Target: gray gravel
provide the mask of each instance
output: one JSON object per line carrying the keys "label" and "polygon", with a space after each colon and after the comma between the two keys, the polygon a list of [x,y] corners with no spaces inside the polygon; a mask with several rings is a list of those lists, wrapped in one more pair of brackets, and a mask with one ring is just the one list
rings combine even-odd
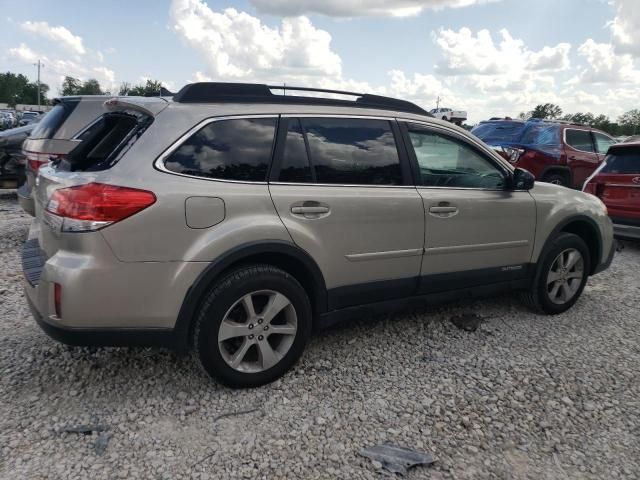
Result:
{"label": "gray gravel", "polygon": [[[152,479],[227,478],[387,478],[391,476],[357,453],[362,448],[380,443],[391,443],[432,453],[438,460],[433,466],[410,469],[406,478],[638,478],[640,467],[640,305],[640,246],[631,244],[615,258],[612,269],[591,279],[580,302],[568,313],[552,318],[531,314],[510,296],[372,319],[361,319],[315,336],[298,366],[283,379],[263,388],[236,392],[211,382],[190,358],[177,358],[168,351],[146,349],[72,348],[56,343],[39,330],[29,314],[21,289],[19,253],[30,219],[19,211],[13,195],[1,194],[0,199],[0,479],[148,478]],[[459,331],[448,319],[466,313],[478,313],[485,319],[476,332]],[[64,431],[82,426],[97,429],[87,434]]]}

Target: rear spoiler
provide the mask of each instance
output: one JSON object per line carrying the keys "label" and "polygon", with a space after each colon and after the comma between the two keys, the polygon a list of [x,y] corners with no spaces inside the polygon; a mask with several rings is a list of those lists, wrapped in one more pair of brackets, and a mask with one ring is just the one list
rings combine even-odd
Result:
{"label": "rear spoiler", "polygon": [[114,97],[104,102],[104,106],[106,110],[111,112],[118,111],[131,111],[138,112],[153,118],[165,109],[169,104],[168,100],[161,97]]}

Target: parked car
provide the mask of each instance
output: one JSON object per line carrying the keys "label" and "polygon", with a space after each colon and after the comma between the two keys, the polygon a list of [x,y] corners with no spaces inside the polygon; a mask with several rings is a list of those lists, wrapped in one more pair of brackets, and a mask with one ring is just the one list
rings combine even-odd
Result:
{"label": "parked car", "polygon": [[9,111],[0,111],[0,130],[4,130],[14,128],[17,124],[15,115]]}
{"label": "parked car", "polygon": [[594,196],[548,184],[535,184],[531,174],[512,165],[465,130],[433,118],[414,103],[363,93],[353,101],[294,95],[297,89],[287,86],[287,96],[275,95],[267,85],[195,83],[181,89],[172,100],[124,98],[107,101],[108,111],[81,133],[82,142],[67,155],[40,168],[36,190],[36,216],[23,251],[26,296],[36,320],[50,336],[73,345],[164,345],[184,352],[192,348],[207,372],[227,385],[241,387],[262,385],[284,374],[302,353],[311,331],[363,310],[472,297],[504,290],[522,290],[530,306],[549,315],[565,311],[577,301],[589,277],[607,268],[613,255],[612,226],[602,202]]}
{"label": "parked car", "polygon": [[576,188],[581,188],[585,181],[601,163],[609,147],[617,142],[612,137],[605,133],[587,126],[566,122],[532,119],[528,121],[510,120],[502,120],[482,122],[472,130],[473,134],[497,150],[515,166],[523,168],[533,173],[536,179],[549,183]]}
{"label": "parked car", "polygon": [[37,122],[41,119],[44,114],[39,112],[35,112],[28,111],[24,112],[23,112],[21,117],[19,121],[19,126],[24,126],[32,123]]}
{"label": "parked car", "polygon": [[54,107],[48,112],[42,116],[28,138],[23,144],[24,156],[26,161],[25,168],[26,180],[17,192],[19,202],[23,209],[31,215],[35,215],[34,204],[32,193],[38,171],[41,166],[52,160],[61,159],[75,147],[80,140],[78,136],[87,125],[99,117],[104,111],[104,102],[113,97],[105,96],[71,96],[58,98],[53,100]]}
{"label": "parked car", "polygon": [[16,188],[22,185],[26,181],[24,167],[25,163],[22,151],[22,144],[36,125],[26,125],[28,126],[14,128],[0,132],[0,188]]}
{"label": "parked car", "polygon": [[616,236],[622,239],[640,240],[640,142],[614,145],[610,148],[606,157],[600,166],[585,183],[583,190],[600,198],[608,208],[608,212],[613,222],[614,232]]}
{"label": "parked car", "polygon": [[445,121],[449,121],[458,125],[460,125],[467,120],[467,112],[459,110],[454,110],[450,108],[438,108],[430,110],[430,112],[434,117]]}

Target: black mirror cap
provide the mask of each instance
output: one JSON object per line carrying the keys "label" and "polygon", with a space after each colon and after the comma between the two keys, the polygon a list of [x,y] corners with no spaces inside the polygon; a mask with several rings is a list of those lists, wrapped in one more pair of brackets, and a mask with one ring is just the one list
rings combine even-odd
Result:
{"label": "black mirror cap", "polygon": [[534,186],[535,180],[535,176],[527,170],[520,168],[516,168],[513,173],[513,179],[512,184],[513,190],[531,190]]}

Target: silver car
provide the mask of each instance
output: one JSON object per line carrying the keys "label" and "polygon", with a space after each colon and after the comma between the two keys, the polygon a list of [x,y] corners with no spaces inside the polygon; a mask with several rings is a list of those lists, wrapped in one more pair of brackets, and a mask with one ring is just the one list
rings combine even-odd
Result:
{"label": "silver car", "polygon": [[23,253],[26,295],[36,320],[49,335],[71,345],[165,345],[182,352],[192,350],[210,375],[231,387],[259,386],[284,374],[300,356],[314,328],[323,327],[364,311],[481,296],[507,290],[520,292],[530,306],[546,315],[564,312],[578,300],[589,277],[608,267],[613,255],[612,226],[603,203],[594,196],[534,180],[530,173],[513,167],[490,148],[460,128],[435,119],[411,102],[358,93],[353,101],[295,95],[289,86],[285,97],[266,85],[199,83],[186,86],[172,99],[115,99],[105,102],[109,111],[82,131],[80,145],[64,158],[42,167],[36,181],[34,220]]}

